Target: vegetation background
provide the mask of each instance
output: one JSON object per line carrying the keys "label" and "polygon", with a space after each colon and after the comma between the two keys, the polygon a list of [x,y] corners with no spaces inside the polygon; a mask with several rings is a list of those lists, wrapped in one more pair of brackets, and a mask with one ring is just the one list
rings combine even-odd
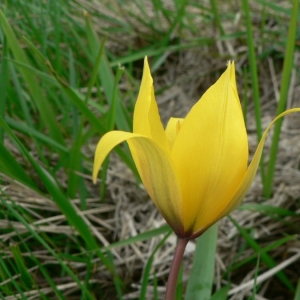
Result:
{"label": "vegetation background", "polygon": [[[164,124],[172,116],[183,117],[209,86],[213,84],[225,69],[227,60],[235,60],[239,90],[249,134],[250,156],[254,151],[263,130],[276,115],[287,108],[300,107],[300,42],[298,1],[246,0],[241,1],[145,0],[122,1],[86,0],[12,0],[0,2],[0,252],[0,299],[162,299],[176,240],[143,189],[126,146],[118,147],[104,166],[96,186],[92,184],[91,175],[95,145],[104,133],[113,129],[131,130],[133,109],[139,87],[144,56],[148,55],[154,77],[158,103]],[[178,284],[177,299],[273,299],[300,299],[300,242],[299,238],[300,218],[300,119],[297,113],[277,123],[267,141],[260,171],[242,205],[228,217],[219,222],[218,239],[216,226],[188,246]]]}

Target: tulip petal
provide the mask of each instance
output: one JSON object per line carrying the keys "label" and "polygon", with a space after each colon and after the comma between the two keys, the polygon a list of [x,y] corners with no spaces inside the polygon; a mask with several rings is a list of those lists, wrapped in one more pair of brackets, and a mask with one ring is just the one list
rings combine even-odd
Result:
{"label": "tulip petal", "polygon": [[171,155],[180,178],[184,202],[183,207],[183,217],[186,231],[192,233],[206,226],[214,215],[218,216],[223,209],[222,203],[226,201],[228,196],[232,196],[246,171],[248,159],[248,146],[247,135],[240,103],[235,86],[234,64],[229,64],[227,69],[220,78],[203,96],[193,107],[183,122],[172,149]]}
{"label": "tulip petal", "polygon": [[100,168],[106,156],[115,146],[124,141],[127,141],[133,158],[143,183],[152,200],[165,219],[178,235],[182,235],[183,231],[181,209],[182,202],[180,184],[169,156],[164,149],[160,147],[157,143],[145,136],[138,134],[119,131],[111,131],[102,137],[96,148],[93,175],[93,180],[95,181]]}
{"label": "tulip petal", "polygon": [[279,119],[288,114],[296,112],[300,112],[300,108],[294,108],[286,111],[277,116],[269,125],[265,131],[259,143],[251,162],[245,174],[243,179],[234,196],[220,217],[221,218],[228,214],[240,204],[250,187],[253,181],[257,171],[261,157],[265,141],[268,133],[273,124]]}
{"label": "tulip petal", "polygon": [[169,122],[168,123],[165,131],[166,133],[167,138],[169,143],[170,149],[172,149],[173,145],[178,133],[179,133],[181,125],[184,119],[180,118],[170,118]]}
{"label": "tulip petal", "polygon": [[133,132],[136,133],[141,134],[152,139],[168,151],[169,151],[169,147],[165,132],[160,118],[158,109],[154,93],[153,81],[147,59],[147,56],[144,61],[144,67],[142,80],[138,97],[135,107],[134,113],[133,126]]}
{"label": "tulip petal", "polygon": [[[199,224],[196,225],[200,230],[193,235],[196,237],[200,235],[198,234],[204,231],[220,219],[227,215],[232,211],[240,204],[250,187],[253,181],[257,171],[261,157],[265,141],[268,133],[273,124],[279,119],[284,116],[291,113],[296,112],[300,112],[300,108],[293,108],[295,109],[290,109],[277,116],[269,125],[265,131],[260,141],[250,164],[246,172],[233,196],[222,202],[223,209],[222,209],[220,214],[212,218],[210,223],[200,229],[201,225]],[[209,216],[212,217],[212,215]]]}

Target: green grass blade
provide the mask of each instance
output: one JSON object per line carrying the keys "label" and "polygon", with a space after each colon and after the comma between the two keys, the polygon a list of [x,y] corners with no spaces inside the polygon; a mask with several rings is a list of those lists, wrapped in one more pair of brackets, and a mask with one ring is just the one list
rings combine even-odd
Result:
{"label": "green grass blade", "polygon": [[213,296],[209,299],[212,300],[226,300],[227,298],[227,294],[230,288],[230,286],[226,286],[224,287],[223,287],[214,293]]}
{"label": "green grass blade", "polygon": [[[74,89],[67,85],[58,76],[57,79],[59,83],[60,83],[63,90],[71,101],[75,104],[78,109],[83,113],[90,123],[95,129],[95,131],[103,135],[107,132],[106,128],[87,106],[84,102],[84,97],[74,90]],[[137,177],[137,173],[136,168],[131,157],[124,150],[119,147],[116,147],[115,150],[117,153],[128,167],[132,170]]]}
{"label": "green grass blade", "polygon": [[[159,13],[162,13],[169,25],[173,22],[170,19],[169,13],[166,8],[165,10],[163,3],[164,5],[163,0],[153,0],[153,4],[155,8],[156,18],[156,19],[154,22],[154,24],[158,26],[160,25],[160,29],[161,31],[162,27],[160,23],[160,20]],[[179,5],[176,0],[175,3],[177,10]],[[147,14],[144,8],[144,14],[146,18],[147,16]]]}
{"label": "green grass blade", "polygon": [[[12,285],[21,296],[22,294],[23,299],[26,299],[20,286],[13,277],[10,270],[9,270],[7,261],[4,261],[0,255],[0,268],[1,268],[3,273],[6,273],[7,277],[10,278],[10,283],[11,281]],[[11,295],[12,293],[12,291],[9,291],[11,292],[7,295]],[[1,198],[0,200],[1,202]]]}
{"label": "green grass blade", "polygon": [[300,280],[299,278],[298,282],[295,295],[294,300],[300,300]]}
{"label": "green grass blade", "polygon": [[[72,205],[69,199],[63,194],[52,176],[35,161],[19,140],[14,134],[2,118],[0,116],[0,125],[4,128],[6,132],[18,146],[21,152],[25,155],[32,165],[37,173],[44,184],[49,193],[69,222],[79,232],[81,236],[85,241],[88,246],[89,250],[95,250],[99,248],[98,244],[91,233],[90,229],[84,221],[79,215]],[[104,264],[110,271],[110,264],[101,252],[102,251],[95,251]]]}
{"label": "green grass blade", "polygon": [[276,1],[260,0],[256,0],[258,4],[259,3],[260,3],[265,6],[274,11],[274,13],[278,14],[282,14],[282,13],[288,16],[290,12],[289,8],[283,5],[282,4],[282,3]]}
{"label": "green grass blade", "polygon": [[[8,82],[9,73],[8,70],[8,62],[6,58],[7,52],[7,44],[6,39],[3,35],[2,48],[2,55],[0,69],[0,115],[3,119],[4,118],[6,102],[6,93]],[[0,143],[4,141],[4,132],[2,128],[0,130]]]}
{"label": "green grass blade", "polygon": [[[118,296],[118,300],[122,300],[123,299],[122,294],[122,290],[124,286],[124,284],[118,276],[114,276],[114,278],[113,278],[116,291]],[[112,253],[108,250],[107,253],[109,262],[110,262],[113,268],[114,272],[114,274],[117,274],[116,271],[114,264]]]}
{"label": "green grass blade", "polygon": [[211,297],[214,275],[214,265],[218,231],[218,224],[214,224],[201,236],[197,239],[197,243],[192,270],[190,276],[187,287],[186,296],[185,300],[192,300],[196,299],[207,300]]}
{"label": "green grass blade", "polygon": [[3,120],[0,119],[0,126],[4,127],[9,135],[11,136],[25,154],[39,175],[49,192],[52,196],[58,206],[66,217],[70,224],[74,226],[80,234],[85,241],[89,249],[94,251],[110,272],[112,272],[115,280],[119,280],[117,275],[113,271],[109,262],[103,254],[98,248],[98,245],[91,233],[87,225],[75,210],[67,198],[61,192],[55,183],[55,180],[43,169],[37,164],[26,150],[5,124]]}
{"label": "green grass blade", "polygon": [[[0,281],[2,284],[0,284],[0,290],[1,291],[6,295],[10,295],[12,293],[13,289],[13,285],[11,283],[3,284],[7,279],[13,277],[10,275],[6,274],[6,272],[2,266],[4,263],[2,260],[2,255],[0,255]],[[0,293],[1,299],[3,299],[3,295],[2,295],[0,291]]]}
{"label": "green grass blade", "polygon": [[177,280],[176,284],[176,288],[175,299],[178,300],[182,300],[183,298],[183,267],[181,262],[181,266],[180,266]]}
{"label": "green grass blade", "polygon": [[[286,107],[286,105],[290,83],[291,74],[293,66],[294,52],[296,41],[296,36],[298,25],[297,26],[299,12],[298,10],[299,4],[299,0],[293,0],[293,6],[291,12],[289,28],[286,47],[284,61],[281,83],[280,93],[278,105],[277,110],[277,116],[284,111]],[[279,119],[276,123],[274,127],[274,132],[270,151],[270,155],[266,177],[265,184],[264,193],[265,197],[271,197],[273,179],[274,175],[276,160],[278,149],[281,130],[283,119]]]}
{"label": "green grass blade", "polygon": [[255,295],[256,297],[257,291],[257,280],[259,269],[260,256],[258,256],[256,266],[254,280],[253,290],[251,300],[255,300],[256,299]]}
{"label": "green grass blade", "polygon": [[[263,252],[263,250],[255,240],[248,234],[246,230],[241,227],[230,215],[229,217],[230,219],[237,228],[242,236],[243,236],[248,243],[255,251],[260,253],[260,257],[262,261],[266,264],[268,268],[272,268],[272,267],[276,266],[276,263],[272,257],[268,255],[268,253]],[[292,291],[294,292],[295,288],[286,275],[283,271],[281,271],[276,274],[276,276],[282,283],[283,284]]]}
{"label": "green grass blade", "polygon": [[[82,148],[82,136],[81,130],[83,129],[80,129],[78,133],[77,137],[74,137],[75,141],[73,143],[72,147],[69,152],[68,169],[68,183],[67,194],[68,194],[70,198],[75,198],[79,185],[79,183],[81,179],[77,172],[80,172],[81,168],[82,160],[81,148]],[[81,205],[81,209],[85,210],[86,209],[86,205],[82,201]]]}
{"label": "green grass blade", "polygon": [[[246,18],[247,36],[247,42],[249,57],[250,69],[252,86],[254,105],[255,111],[256,129],[257,137],[258,143],[262,136],[261,110],[260,103],[259,87],[258,80],[257,62],[256,58],[254,42],[252,30],[252,25],[251,21],[250,10],[248,0],[242,0],[242,5],[244,13]],[[264,156],[262,155],[260,164],[261,180],[262,178],[263,188],[265,185],[265,179],[264,160]]]}
{"label": "green grass blade", "polygon": [[[189,49],[194,47],[205,46],[212,44],[213,40],[212,38],[200,38],[197,40],[189,43],[185,43],[177,45],[170,45],[162,46],[152,45],[148,47],[143,48],[129,54],[130,55],[125,55],[117,58],[110,62],[110,66],[113,67],[118,66],[120,63],[121,65],[131,63],[135,61],[143,59],[145,56],[152,57],[158,55],[162,55],[167,51],[172,51],[176,52],[182,50]],[[151,70],[154,71],[153,66],[151,63]]]}
{"label": "green grass blade", "polygon": [[[114,85],[115,79],[111,68],[109,64],[104,50],[103,52],[99,72],[99,78],[102,84],[108,103],[111,104],[114,96]],[[97,35],[92,25],[88,14],[85,14],[86,28],[87,35],[89,46],[93,56],[95,60],[97,56],[97,49],[101,48]],[[116,96],[118,98],[116,110],[117,112],[116,120],[115,121],[118,129],[128,131],[130,130],[120,104],[121,95],[118,92]]]}
{"label": "green grass blade", "polygon": [[[28,70],[33,74],[37,76],[37,77],[45,82],[47,86],[59,87],[59,85],[53,76],[50,75],[33,67],[34,66],[27,65],[18,61],[14,59],[8,58],[8,61],[13,63],[14,66],[17,66]],[[25,39],[27,38],[23,38],[27,41],[29,41]]]}
{"label": "green grass blade", "polygon": [[146,232],[141,233],[133,237],[112,243],[108,246],[100,248],[102,249],[100,250],[104,250],[108,249],[109,250],[114,248],[121,247],[132,244],[133,243],[139,242],[150,239],[154,237],[156,237],[162,234],[164,234],[168,232],[172,232],[171,228],[167,225],[166,225],[161,226],[161,227],[150,230]]}
{"label": "green grass blade", "polygon": [[[30,41],[26,40],[34,52],[44,63],[48,69],[57,81],[62,89],[68,97],[69,99],[78,109],[88,120],[93,127],[94,127],[96,131],[103,135],[108,131],[107,129],[88,107],[84,100],[85,98],[84,96],[75,90],[67,83],[62,79],[60,78],[49,62],[46,61],[46,60]],[[116,147],[116,151],[121,158],[128,166],[133,172],[137,177],[137,171],[132,159],[130,155],[123,151],[120,147]]]}
{"label": "green grass blade", "polygon": [[95,84],[98,77],[100,67],[102,58],[104,52],[106,39],[104,39],[101,44],[95,60],[94,66],[93,68],[91,77],[89,81],[87,94],[86,95],[85,102],[87,103],[90,97],[92,90],[92,89]]}
{"label": "green grass blade", "polygon": [[60,23],[61,21],[61,16],[62,12],[61,7],[61,3],[58,2],[60,1],[51,1],[51,9],[53,12],[52,16],[53,24],[55,29],[54,32],[55,53],[54,57],[55,57],[54,65],[56,70],[58,74],[61,74],[63,64],[61,60],[61,58],[62,54],[60,42],[61,44],[61,29],[62,27]]}
{"label": "green grass blade", "polygon": [[22,183],[31,188],[37,191],[37,187],[33,181],[27,174],[22,167],[16,160],[2,143],[0,143],[0,172],[5,174],[21,183]]}
{"label": "green grass blade", "polygon": [[[76,194],[81,183],[82,178],[78,174],[82,168],[82,156],[81,152],[82,146],[82,134],[84,123],[84,118],[80,118],[79,112],[75,105],[72,102],[71,108],[73,112],[73,141],[68,161],[68,182],[67,193],[70,198],[75,198]],[[74,57],[70,48],[68,52],[69,56],[69,78],[70,86],[75,88],[76,84],[76,71]],[[85,198],[81,196],[81,204],[80,209],[85,210],[86,209]]]}
{"label": "green grass blade", "polygon": [[153,297],[154,300],[158,300],[159,299],[158,284],[156,274],[154,274],[153,287],[153,291],[154,289],[153,294],[154,294]]}
{"label": "green grass blade", "polygon": [[26,22],[28,22],[28,26],[32,32],[35,39],[36,38],[40,43],[41,41],[41,36],[39,32],[39,27],[38,29],[34,22],[32,17],[31,16],[31,12],[23,1],[17,1],[17,4],[20,8],[22,16],[23,16],[25,20],[26,18]]}
{"label": "green grass blade", "polygon": [[240,210],[249,210],[263,213],[267,215],[277,215],[282,217],[289,216],[295,216],[300,215],[293,211],[279,207],[274,206],[270,205],[261,204],[255,203],[251,203],[247,204],[243,204],[237,208]]}
{"label": "green grass blade", "polygon": [[[64,146],[64,141],[61,132],[57,124],[55,116],[51,107],[49,103],[46,99],[44,95],[44,91],[40,88],[36,81],[36,78],[28,70],[24,69],[19,69],[23,77],[26,82],[31,94],[35,104],[38,108],[39,112],[41,115],[41,119],[45,124],[49,131],[52,138]],[[25,53],[19,44],[15,35],[12,29],[4,15],[0,9],[0,21],[8,43],[8,45],[17,60],[27,65],[30,65]]]}
{"label": "green grass blade", "polygon": [[[117,75],[116,73],[113,91],[113,98],[111,102],[110,108],[108,112],[107,119],[107,124],[106,128],[110,131],[114,129],[115,124],[117,116],[118,98],[117,96],[118,92],[118,85],[121,78],[123,74],[123,68],[118,68],[117,71]],[[104,201],[106,189],[106,181],[107,171],[109,163],[109,159],[106,159],[103,164],[102,167],[101,178],[100,193],[100,197],[101,201]]]}
{"label": "green grass blade", "polygon": [[111,103],[109,111],[108,110],[107,126],[106,126],[109,131],[113,130],[114,129],[115,121],[117,118],[117,108],[119,104],[118,101],[118,85],[120,81],[124,71],[125,70],[121,67],[120,66],[117,70],[117,74],[116,74],[113,87],[113,91]]}
{"label": "green grass blade", "polygon": [[31,256],[34,261],[39,268],[39,269],[49,284],[53,290],[57,298],[57,299],[64,300],[66,299],[59,289],[57,287],[55,283],[42,264],[37,260],[33,254]]}
{"label": "green grass blade", "polygon": [[32,282],[33,280],[30,274],[27,269],[27,267],[24,262],[22,255],[19,248],[17,244],[11,244],[10,247],[10,249],[17,267],[18,271],[20,274],[20,279],[22,283],[22,286],[26,287],[28,290],[32,288]]}
{"label": "green grass blade", "polygon": [[227,268],[227,272],[241,268],[247,263],[254,259],[259,255],[266,254],[270,251],[275,249],[288,242],[296,239],[296,235],[290,235],[292,236],[287,236],[281,239],[275,241],[271,243],[265,247],[260,249],[260,251],[257,251],[251,255],[242,260]]}
{"label": "green grass blade", "polygon": [[248,114],[247,116],[248,110],[248,86],[247,79],[248,75],[247,68],[243,68],[244,87],[244,93],[242,105],[243,112],[245,124],[245,125],[247,129],[247,120]]}
{"label": "green grass blade", "polygon": [[[84,282],[85,286],[90,289],[90,285],[89,282],[92,277],[93,273],[93,257],[94,255],[90,253],[87,253],[86,270],[86,272]],[[84,300],[84,295],[82,295],[81,299]]]}
{"label": "green grass blade", "polygon": [[[19,213],[15,208],[15,207],[14,203],[10,204],[6,202],[7,201],[2,198],[1,197],[2,203],[12,214],[13,214],[18,221],[22,223],[35,239],[56,259],[61,266],[70,276],[86,294],[87,299],[91,300],[95,300],[94,299],[91,294],[81,282],[78,278],[73,272],[67,265],[64,261],[61,260],[61,259],[52,248],[52,247],[47,244],[32,227],[27,222]],[[23,293],[22,290],[20,292],[18,287],[19,294],[23,295],[22,299],[27,299]]]}
{"label": "green grass blade", "polygon": [[[186,5],[188,1],[187,0],[183,0],[177,3],[177,13],[175,17],[170,24],[171,25],[167,32],[164,36],[163,40],[159,42],[159,48],[164,47],[169,45],[170,43],[171,38],[174,33],[175,29],[177,30],[181,27],[182,19],[183,19],[185,15]],[[167,51],[163,53],[152,62],[151,67],[152,72],[156,71],[165,61],[168,55]]]}
{"label": "green grass blade", "polygon": [[9,117],[6,117],[5,120],[10,127],[30,137],[34,138],[40,142],[40,143],[49,147],[55,152],[59,150],[62,153],[67,154],[69,150],[68,149],[68,148],[58,143],[50,137],[29,126],[25,123],[24,122],[15,120]]}
{"label": "green grass blade", "polygon": [[145,300],[147,296],[147,288],[149,280],[150,273],[152,266],[153,261],[156,253],[162,246],[172,233],[172,231],[171,231],[167,233],[163,239],[159,242],[150,256],[144,269],[143,277],[141,286],[141,290],[139,300]]}
{"label": "green grass blade", "polygon": [[10,64],[11,82],[12,80],[13,86],[10,87],[15,91],[16,95],[11,102],[15,104],[18,109],[18,110],[22,112],[22,120],[24,117],[24,121],[28,124],[26,125],[31,126],[33,127],[33,122],[32,117],[30,113],[30,109],[24,95],[22,86],[21,81],[17,72],[14,65]]}
{"label": "green grass blade", "polygon": [[219,31],[222,36],[226,35],[225,34],[225,31],[222,24],[218,10],[218,5],[216,1],[217,0],[210,0],[211,8],[212,12],[214,16],[214,20],[215,24]]}

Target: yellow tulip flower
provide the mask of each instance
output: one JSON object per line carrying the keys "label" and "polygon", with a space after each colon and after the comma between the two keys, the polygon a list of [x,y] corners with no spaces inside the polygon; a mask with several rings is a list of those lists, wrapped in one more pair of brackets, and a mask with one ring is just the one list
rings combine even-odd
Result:
{"label": "yellow tulip flower", "polygon": [[241,201],[252,183],[259,164],[265,139],[271,125],[279,118],[288,113],[300,110],[294,108],[276,117],[266,130],[258,146],[251,162],[248,167],[248,140],[241,106],[236,86],[234,62],[229,62],[226,70],[193,107],[184,119],[171,118],[164,130],[159,114],[154,92],[153,82],[148,63],[145,57],[143,76],[137,101],[135,106],[133,124],[133,132],[113,131],[106,133],[99,142],[96,148],[93,175],[94,183],[100,168],[105,158],[112,149],[123,141],[127,141],[134,161],[142,181],[153,202],[168,223],[180,238],[194,238],[198,236],[221,218],[230,213]]}

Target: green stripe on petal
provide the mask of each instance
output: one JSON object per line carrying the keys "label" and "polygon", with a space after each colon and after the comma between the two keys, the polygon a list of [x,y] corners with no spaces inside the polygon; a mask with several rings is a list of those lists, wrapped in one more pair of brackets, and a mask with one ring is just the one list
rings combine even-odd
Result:
{"label": "green stripe on petal", "polygon": [[155,142],[147,137],[139,134],[120,131],[112,131],[104,135],[96,147],[93,175],[93,180],[95,181],[100,168],[107,155],[115,146],[124,141],[127,141],[133,158],[143,183],[152,200],[160,212],[176,233],[180,236],[184,235],[183,228],[184,228],[182,216],[182,200],[180,184],[173,165],[167,152]]}

